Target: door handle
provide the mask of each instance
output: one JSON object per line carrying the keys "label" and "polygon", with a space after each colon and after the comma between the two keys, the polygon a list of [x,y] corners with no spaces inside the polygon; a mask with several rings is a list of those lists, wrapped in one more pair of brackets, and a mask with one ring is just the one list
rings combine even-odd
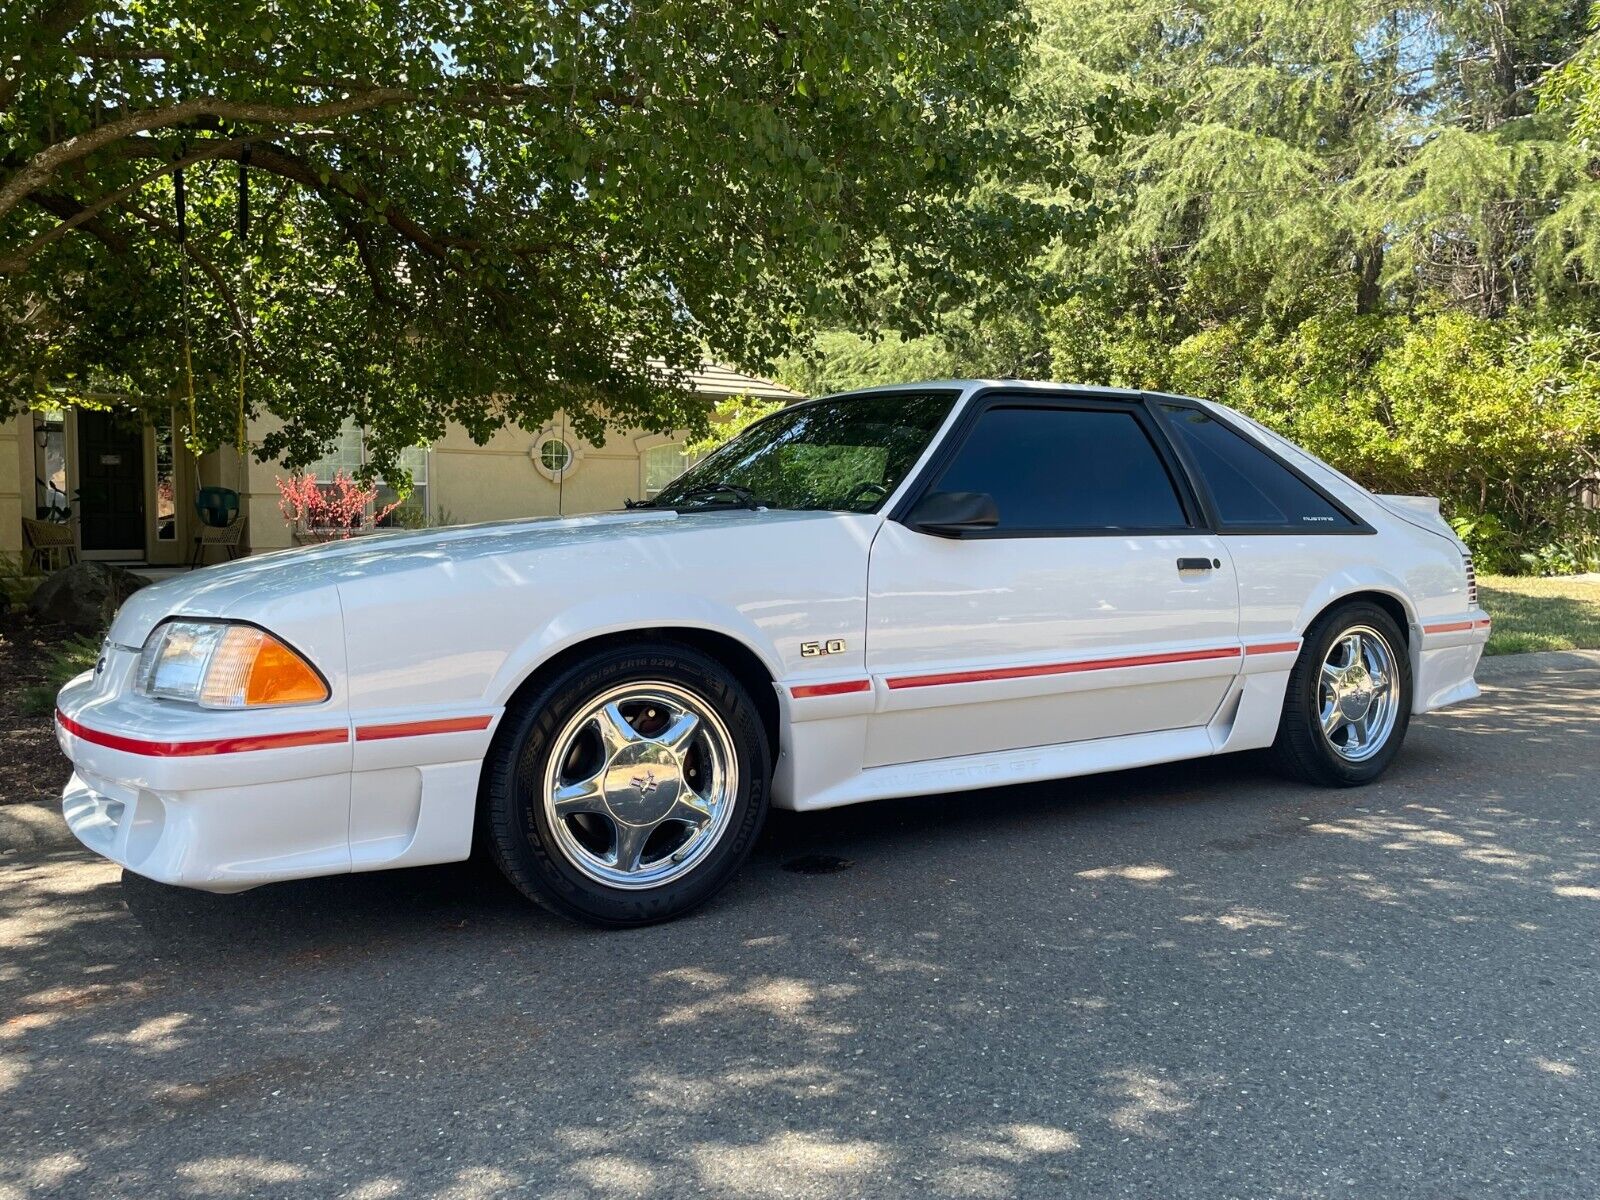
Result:
{"label": "door handle", "polygon": [[1177,568],[1180,572],[1189,571],[1209,571],[1215,568],[1220,568],[1221,564],[1220,560],[1200,557],[1185,557],[1177,559]]}

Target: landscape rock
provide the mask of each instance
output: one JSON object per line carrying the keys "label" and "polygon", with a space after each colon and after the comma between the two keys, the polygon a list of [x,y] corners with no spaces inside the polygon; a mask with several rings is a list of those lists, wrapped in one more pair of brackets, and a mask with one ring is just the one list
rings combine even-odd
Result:
{"label": "landscape rock", "polygon": [[124,569],[95,561],[83,561],[50,574],[37,588],[28,602],[28,609],[35,617],[61,623],[75,630],[92,633],[104,629],[125,599],[150,581]]}

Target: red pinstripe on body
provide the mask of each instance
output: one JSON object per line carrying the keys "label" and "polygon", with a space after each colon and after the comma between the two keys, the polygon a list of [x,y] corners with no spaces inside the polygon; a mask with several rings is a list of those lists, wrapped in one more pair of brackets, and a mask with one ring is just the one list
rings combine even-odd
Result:
{"label": "red pinstripe on body", "polygon": [[938,686],[961,683],[994,681],[1142,666],[1240,657],[1242,651],[1240,646],[1227,646],[1188,651],[1171,652],[1061,663],[1054,663],[890,678],[885,682],[890,689]]}
{"label": "red pinstripe on body", "polygon": [[859,693],[870,691],[872,686],[870,680],[862,679],[815,684],[793,685],[790,688],[791,695],[797,699]]}
{"label": "red pinstripe on body", "polygon": [[386,724],[358,726],[355,731],[356,741],[381,740],[458,732],[478,731],[487,728],[492,720],[492,716],[483,715]]}
{"label": "red pinstripe on body", "polygon": [[85,741],[119,751],[153,757],[203,756],[257,751],[271,749],[342,743],[349,740],[349,730],[344,727],[175,742],[151,741],[97,730],[74,720],[57,710],[56,721],[69,733]]}
{"label": "red pinstripe on body", "polygon": [[1298,641],[1288,641],[1284,642],[1248,645],[1243,649],[1246,655],[1253,655],[1290,652],[1297,652],[1302,644]]}

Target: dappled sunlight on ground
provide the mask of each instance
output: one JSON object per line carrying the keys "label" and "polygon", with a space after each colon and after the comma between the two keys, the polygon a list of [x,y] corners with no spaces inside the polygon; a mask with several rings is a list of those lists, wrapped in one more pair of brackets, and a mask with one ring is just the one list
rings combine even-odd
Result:
{"label": "dappled sunlight on ground", "polygon": [[[1246,757],[984,794],[918,799],[808,816],[777,814],[754,862],[728,894],[697,917],[661,928],[601,935],[546,919],[475,865],[308,881],[225,898],[160,888],[63,847],[0,857],[0,1198],[153,1194],[181,1197],[777,1196],[1386,1195],[1399,1163],[1447,1194],[1485,1194],[1510,1181],[1531,1195],[1570,1195],[1594,1149],[1600,872],[1593,780],[1600,776],[1600,671],[1495,691],[1478,704],[1419,722],[1396,770],[1377,787],[1344,792],[1284,786]],[[856,865],[831,876],[784,873],[778,864],[804,853],[838,854]]]}

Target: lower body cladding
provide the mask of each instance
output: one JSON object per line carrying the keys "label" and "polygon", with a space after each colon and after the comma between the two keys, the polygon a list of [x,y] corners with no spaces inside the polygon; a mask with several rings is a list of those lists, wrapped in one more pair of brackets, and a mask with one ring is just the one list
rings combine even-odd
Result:
{"label": "lower body cladding", "polygon": [[90,849],[140,875],[162,882],[216,892],[236,892],[273,881],[463,860],[469,856],[479,775],[493,728],[440,734],[412,733],[361,740],[361,726],[348,727],[345,741],[328,744],[210,753],[169,753],[142,753],[93,741],[104,733],[63,713],[56,728],[63,748],[75,767],[63,796],[63,812],[70,830]]}
{"label": "lower body cladding", "polygon": [[[1021,744],[1001,750],[862,766],[874,762],[870,722],[882,716],[891,697],[880,676],[861,688],[826,682],[804,685],[799,696],[780,688],[781,723],[789,734],[774,775],[774,806],[806,812],[867,801],[1061,779],[1273,746],[1277,735],[1288,683],[1301,642],[1268,637],[1246,645],[1241,656],[1224,660],[1231,675],[1201,720],[1109,736],[1101,732],[1103,713],[1144,710],[1149,690],[1170,683],[1190,690],[1206,667],[1165,664],[1119,669],[1113,680],[1101,682],[1093,672],[1041,676],[1000,684],[981,683],[951,687],[939,708],[956,705],[970,713],[1034,704],[1041,695],[1074,691],[1084,700],[1082,724],[1070,721],[1071,707],[1058,710],[1069,719],[1055,726],[1064,732],[1088,730],[1072,740]],[[1488,635],[1488,621],[1479,613],[1472,619],[1409,630],[1414,715],[1479,696],[1473,676]],[[1011,726],[1028,738],[1028,722],[1019,720]]]}
{"label": "lower body cladding", "polygon": [[[296,741],[294,713],[278,713],[246,738],[145,741],[80,681],[63,690],[57,736],[75,771],[63,794],[63,812],[72,831],[90,850],[155,881],[229,893],[274,881],[463,860],[470,854],[480,773],[499,714],[425,713],[373,724],[321,721],[317,741]],[[772,791],[775,807],[809,810],[893,797],[950,792],[1069,777],[1269,746],[1274,740],[1298,645],[1277,642],[1222,662],[1204,712],[1177,726],[1106,736],[1096,723],[1079,739],[900,762],[886,761],[889,739],[874,744],[871,722],[880,714],[896,715],[884,679],[812,682],[778,689],[784,733]],[[1084,673],[956,686],[940,706],[986,721],[1012,712],[1026,688],[1052,688],[1078,696],[1087,712],[1144,709],[1180,701],[1171,711],[1187,716],[1205,665],[1140,667],[1108,687]],[[1412,631],[1413,712],[1425,712],[1478,695],[1473,675],[1488,628]],[[1147,692],[1159,677],[1180,687],[1163,700]],[[1041,736],[1031,722],[1008,722],[1017,739]],[[202,722],[210,733],[225,723],[212,714]]]}

